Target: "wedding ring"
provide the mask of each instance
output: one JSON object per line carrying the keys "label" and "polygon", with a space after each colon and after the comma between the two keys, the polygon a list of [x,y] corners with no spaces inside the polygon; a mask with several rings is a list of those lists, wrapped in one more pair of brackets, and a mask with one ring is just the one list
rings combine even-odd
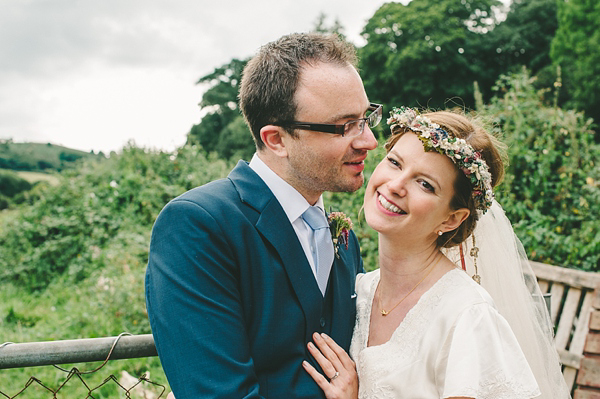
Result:
{"label": "wedding ring", "polygon": [[336,371],[333,377],[330,378],[331,382],[332,381],[338,377],[339,377],[340,374],[339,371]]}

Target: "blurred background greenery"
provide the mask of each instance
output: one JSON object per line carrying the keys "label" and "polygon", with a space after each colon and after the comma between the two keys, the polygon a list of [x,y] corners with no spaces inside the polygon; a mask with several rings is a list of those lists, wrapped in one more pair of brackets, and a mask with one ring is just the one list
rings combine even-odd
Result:
{"label": "blurred background greenery", "polygon": [[[597,218],[600,195],[599,138],[595,121],[600,119],[600,8],[584,0],[515,0],[502,22],[495,17],[496,0],[414,0],[407,5],[387,3],[378,10],[363,28],[366,44],[358,49],[361,74],[371,101],[383,103],[386,114],[393,106],[406,105],[439,109],[456,107],[477,112],[478,117],[508,145],[507,177],[497,192],[498,201],[503,205],[531,259],[550,264],[590,271],[600,271],[600,223]],[[102,154],[87,154],[49,144],[18,144],[7,141],[0,143],[0,243],[0,341],[23,342],[113,336],[125,331],[136,334],[151,333],[144,304],[144,276],[150,232],[155,218],[167,202],[188,189],[225,176],[239,158],[249,160],[255,148],[236,103],[241,72],[247,60],[234,59],[198,80],[206,89],[201,100],[202,118],[189,132],[187,144],[173,153],[153,151],[131,145],[107,158]],[[377,237],[360,218],[364,188],[353,194],[326,193],[326,206],[346,213],[353,218],[367,269],[377,268]],[[159,361],[150,359],[109,362],[103,375],[127,370],[136,376],[149,369],[151,379],[166,384]],[[0,371],[1,391],[12,394],[23,388],[33,369]],[[58,386],[67,375],[49,367],[34,370],[37,377]],[[368,178],[382,154],[381,147],[367,158],[365,174]],[[313,30],[343,34],[341,25],[326,26],[322,15]],[[113,397],[118,394],[115,385],[100,389],[95,397]],[[388,132],[383,125],[376,132],[382,143]]]}

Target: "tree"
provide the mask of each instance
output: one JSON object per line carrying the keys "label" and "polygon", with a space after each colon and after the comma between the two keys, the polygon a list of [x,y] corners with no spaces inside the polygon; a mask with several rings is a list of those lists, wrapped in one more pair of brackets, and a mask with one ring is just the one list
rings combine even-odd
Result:
{"label": "tree", "polygon": [[344,29],[339,20],[336,18],[331,26],[328,26],[326,23],[327,18],[326,14],[321,12],[317,18],[317,19],[312,30],[313,32],[324,33],[335,33],[343,39],[347,39],[344,33]]}
{"label": "tree", "polygon": [[249,160],[252,156],[255,150],[255,144],[243,117],[240,114],[227,124],[218,137],[215,149],[224,159],[232,159],[232,158]]}
{"label": "tree", "polygon": [[493,0],[442,0],[434,2],[426,0],[414,0],[405,6],[399,3],[388,3],[383,5],[368,22],[363,31],[367,44],[359,50],[362,74],[367,91],[372,99],[390,106],[399,105],[441,107],[451,98],[470,107],[474,104],[472,83],[483,68],[474,43],[495,25],[494,8],[500,2]]}
{"label": "tree", "polygon": [[497,63],[501,65],[502,72],[508,72],[511,67],[518,66],[525,66],[534,75],[542,68],[551,64],[550,51],[550,46],[558,25],[556,0],[513,0],[506,20],[498,25],[489,35],[488,41],[492,46],[494,52],[498,54],[495,59]]}
{"label": "tree", "polygon": [[538,88],[551,87],[556,80],[556,68],[552,66],[552,61],[550,57],[550,45],[558,25],[556,14],[557,9],[556,0],[513,0],[505,20],[497,25],[487,35],[481,35],[480,40],[473,45],[479,55],[480,62],[483,67],[477,74],[477,79],[485,100],[489,100],[492,95],[492,89],[499,75],[511,72],[517,72],[524,66],[535,75],[539,74]]}
{"label": "tree", "polygon": [[[239,154],[240,146],[244,148],[241,153],[252,155],[254,148],[251,133],[246,127],[244,132],[242,124],[237,123],[236,137],[241,139],[244,133],[249,137],[237,143],[231,152],[222,142],[231,140],[220,137],[224,134],[231,134],[225,129],[238,118],[243,121],[237,101],[242,72],[248,60],[241,60],[233,58],[229,63],[216,68],[211,73],[200,78],[196,84],[206,84],[210,86],[203,95],[200,103],[201,111],[204,115],[199,123],[193,126],[188,135],[187,144],[200,144],[206,152],[216,151],[222,158],[228,158],[234,154]],[[238,134],[240,129],[242,129],[242,134]]]}
{"label": "tree", "polygon": [[600,120],[600,4],[595,0],[558,0],[558,28],[552,44],[551,53],[552,60],[556,63],[561,65],[564,77],[571,81],[573,86],[571,91],[572,99],[570,105],[585,111],[587,115],[592,117],[596,120]]}

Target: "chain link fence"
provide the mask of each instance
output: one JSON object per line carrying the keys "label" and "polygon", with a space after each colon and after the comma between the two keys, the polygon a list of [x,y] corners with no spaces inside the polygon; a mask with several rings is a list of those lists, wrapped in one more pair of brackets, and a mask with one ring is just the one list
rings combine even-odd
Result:
{"label": "chain link fence", "polygon": [[[128,333],[123,333],[116,337],[58,341],[26,343],[18,343],[6,342],[0,346],[0,369],[5,369],[42,366],[52,366],[64,373],[63,377],[46,382],[32,375],[21,390],[15,393],[3,392],[0,380],[0,399],[52,398],[53,399],[72,398],[73,386],[79,392],[84,392],[82,398],[107,398],[105,391],[119,391],[119,397],[125,398],[158,399],[166,396],[166,387],[150,380],[148,373],[136,378],[123,370],[118,378],[112,374],[98,382],[91,382],[90,375],[94,375],[97,381],[98,374],[110,360],[157,356],[153,339],[150,334],[134,336]],[[102,364],[93,370],[83,371],[75,367],[66,370],[56,364],[102,361]]]}

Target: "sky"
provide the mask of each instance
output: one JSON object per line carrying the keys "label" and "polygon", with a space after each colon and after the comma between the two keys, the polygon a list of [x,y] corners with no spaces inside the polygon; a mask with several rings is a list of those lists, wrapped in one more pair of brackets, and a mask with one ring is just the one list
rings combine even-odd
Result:
{"label": "sky", "polygon": [[363,45],[360,34],[367,21],[385,1],[379,0],[257,0],[253,1],[195,0],[0,0],[0,139],[11,139],[15,142],[48,142],[85,151],[104,152],[118,151],[129,142],[146,148],[171,151],[184,144],[190,128],[200,120],[199,102],[206,86],[196,85],[198,79],[234,58],[248,58],[262,45],[288,33],[312,30],[320,13],[326,14],[329,26],[337,18],[344,28],[348,39],[358,45]]}

